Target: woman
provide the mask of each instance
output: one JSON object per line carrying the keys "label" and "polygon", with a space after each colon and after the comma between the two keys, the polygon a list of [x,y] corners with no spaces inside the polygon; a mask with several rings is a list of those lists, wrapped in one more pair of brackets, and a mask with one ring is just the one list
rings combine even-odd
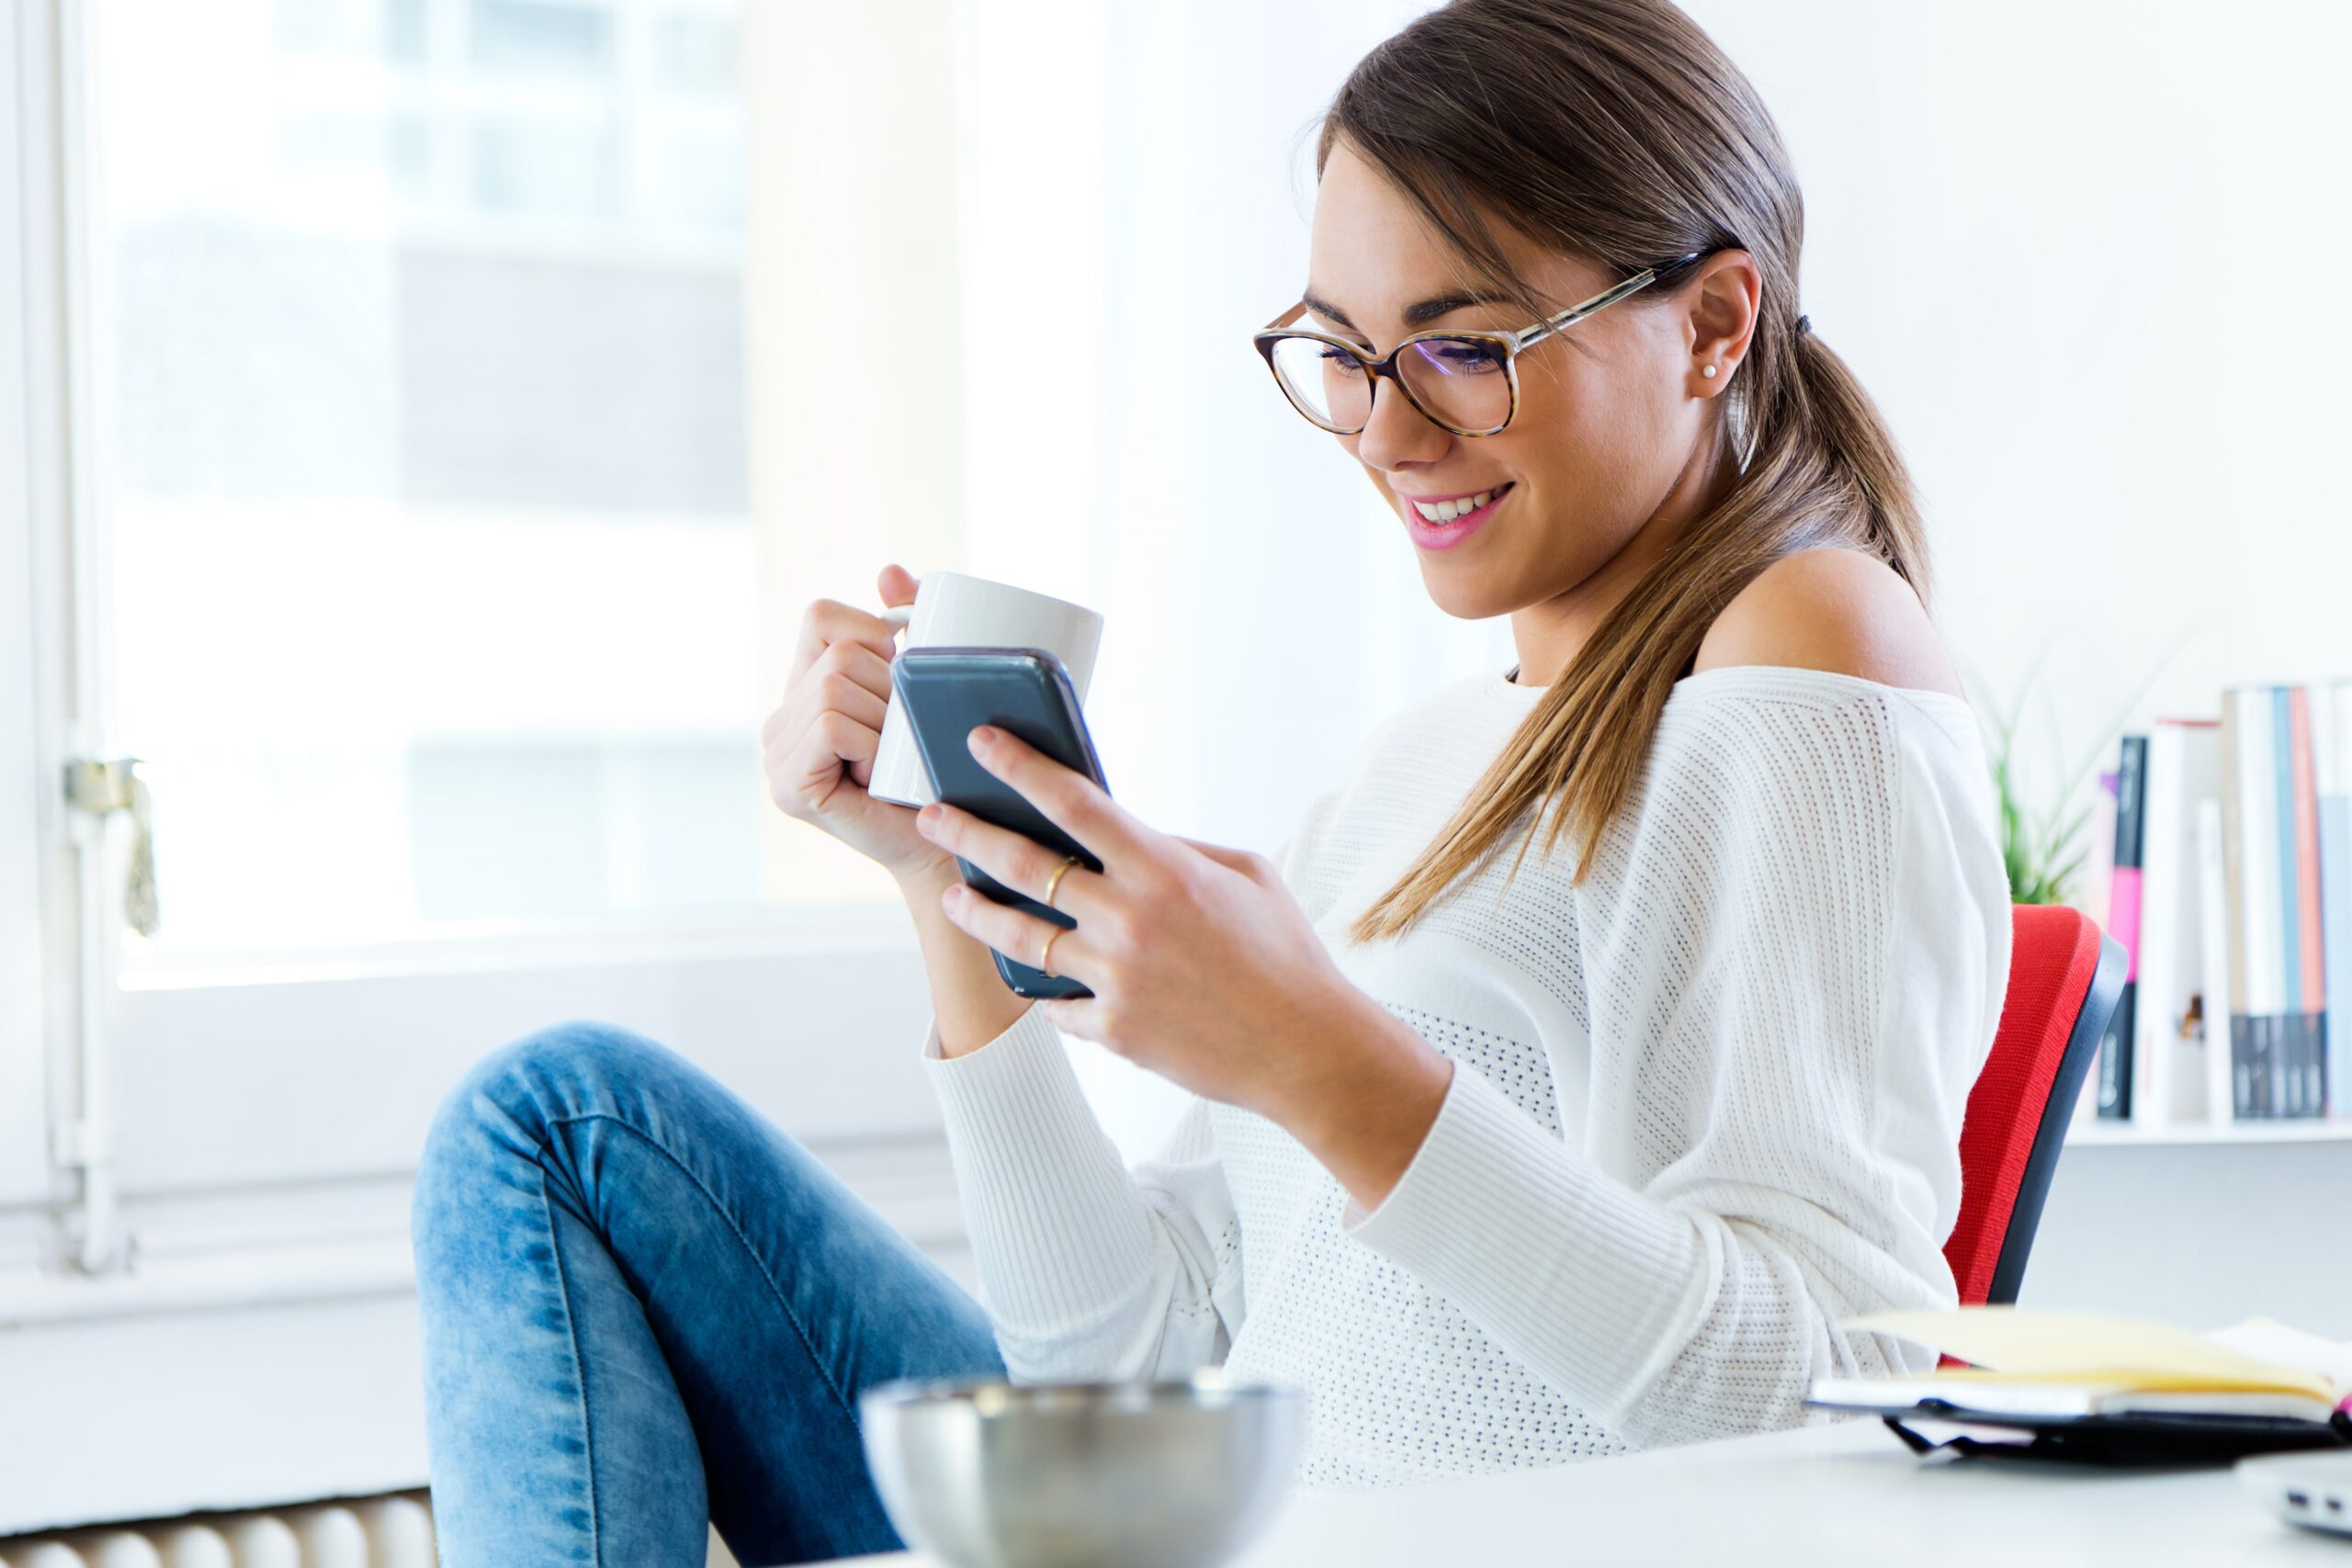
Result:
{"label": "woman", "polygon": [[[1958,1211],[1960,1114],[1995,1029],[2008,964],[2008,901],[1977,731],[1922,604],[1927,565],[1908,479],[1868,398],[1799,313],[1800,197],[1771,121],[1745,78],[1665,0],[1461,0],[1416,21],[1356,67],[1326,117],[1306,299],[1259,340],[1290,400],[1349,449],[1408,531],[1432,598],[1457,617],[1510,616],[1520,658],[1386,722],[1272,860],[1159,833],[1013,739],[975,730],[974,752],[1103,861],[1098,874],[947,807],[911,812],[866,795],[893,645],[876,614],[818,603],[765,743],[776,802],[892,869],[913,911],[936,1007],[926,1066],[941,1099],[988,1308],[935,1271],[774,1127],[660,1046],[605,1027],[559,1027],[492,1056],[452,1098],[432,1136],[416,1202],[437,1507],[447,1562],[697,1562],[707,1513],[747,1562],[831,1556],[894,1546],[859,1461],[857,1391],[895,1376],[1170,1377],[1210,1362],[1310,1389],[1309,1477],[1351,1484],[1528,1465],[1795,1423],[1815,1375],[1917,1369],[1916,1350],[1838,1326],[1858,1312],[1953,1301],[1940,1248]],[[1195,1095],[1160,1157],[1124,1170],[1070,1077],[1059,1033],[1098,1040]],[[995,976],[990,947],[1084,980],[1095,997],[1026,1006]],[[1076,917],[1068,932],[961,890],[956,854]],[[905,604],[913,580],[888,567],[880,598]]]}

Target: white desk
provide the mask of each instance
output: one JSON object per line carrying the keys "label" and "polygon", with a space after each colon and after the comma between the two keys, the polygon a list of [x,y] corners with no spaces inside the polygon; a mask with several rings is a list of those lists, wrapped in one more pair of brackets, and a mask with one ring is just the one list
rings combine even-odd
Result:
{"label": "white desk", "polygon": [[[1527,1472],[1379,1492],[1297,1495],[1238,1568],[1594,1568],[1690,1564],[2002,1568],[2047,1563],[2143,1568],[2173,1563],[2223,1568],[2275,1563],[2320,1563],[2352,1568],[2352,1542],[2291,1529],[2267,1513],[2228,1467],[2156,1472],[1915,1457],[1872,1418]],[[874,1567],[933,1568],[934,1560],[917,1553],[858,1560]]]}

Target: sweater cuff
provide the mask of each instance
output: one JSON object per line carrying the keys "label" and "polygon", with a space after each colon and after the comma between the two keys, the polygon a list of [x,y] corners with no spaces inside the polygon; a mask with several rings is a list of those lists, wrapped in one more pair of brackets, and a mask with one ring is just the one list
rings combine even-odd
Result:
{"label": "sweater cuff", "polygon": [[930,1024],[922,1054],[922,1068],[939,1100],[951,1149],[1004,1176],[1016,1173],[1023,1146],[1046,1133],[1049,1142],[1075,1142],[1091,1146],[1102,1135],[1070,1065],[1058,1032],[1034,1004],[1023,1010],[1007,1029],[980,1046],[953,1058],[944,1057],[935,1015]]}
{"label": "sweater cuff", "polygon": [[1627,1409],[1674,1358],[1695,1330],[1709,1293],[1710,1254],[1691,1219],[1623,1185],[1536,1123],[1480,1074],[1458,1061],[1437,1118],[1396,1185],[1369,1215],[1351,1202],[1342,1219],[1343,1232],[1452,1300],[1523,1361],[1555,1371],[1561,1389],[1605,1422]]}
{"label": "sweater cuff", "polygon": [[942,1108],[947,1143],[989,1307],[1018,1324],[1083,1322],[1098,1314],[1101,1303],[1130,1291],[1137,1259],[1150,1248],[1149,1225],[1132,1191],[1124,1162],[1087,1102],[1057,1030],[1033,1005],[999,1036],[956,1058],[942,1058],[935,1016],[923,1048],[923,1067]]}

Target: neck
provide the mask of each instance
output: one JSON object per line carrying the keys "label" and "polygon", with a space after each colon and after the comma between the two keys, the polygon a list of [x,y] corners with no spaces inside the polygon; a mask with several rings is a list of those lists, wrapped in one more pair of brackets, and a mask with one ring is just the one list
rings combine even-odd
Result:
{"label": "neck", "polygon": [[1720,454],[1721,441],[1703,439],[1694,443],[1693,455],[1647,519],[1602,567],[1564,592],[1513,612],[1511,625],[1519,662],[1518,684],[1546,687],[1562,677],[1615,606],[1648,576],[1690,524],[1718,503],[1738,479],[1736,467]]}

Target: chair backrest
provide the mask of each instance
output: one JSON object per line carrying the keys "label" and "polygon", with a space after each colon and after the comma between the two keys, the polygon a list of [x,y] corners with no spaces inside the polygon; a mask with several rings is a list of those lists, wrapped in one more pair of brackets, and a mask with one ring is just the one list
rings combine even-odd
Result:
{"label": "chair backrest", "polygon": [[2121,991],[2127,966],[2125,949],[2082,912],[2064,906],[2015,906],[2010,974],[1995,1043],[1967,1101],[1961,1142],[1962,1189],[1959,1218],[1944,1249],[1963,1304],[2014,1303],[2054,1168],[2078,1097]]}

